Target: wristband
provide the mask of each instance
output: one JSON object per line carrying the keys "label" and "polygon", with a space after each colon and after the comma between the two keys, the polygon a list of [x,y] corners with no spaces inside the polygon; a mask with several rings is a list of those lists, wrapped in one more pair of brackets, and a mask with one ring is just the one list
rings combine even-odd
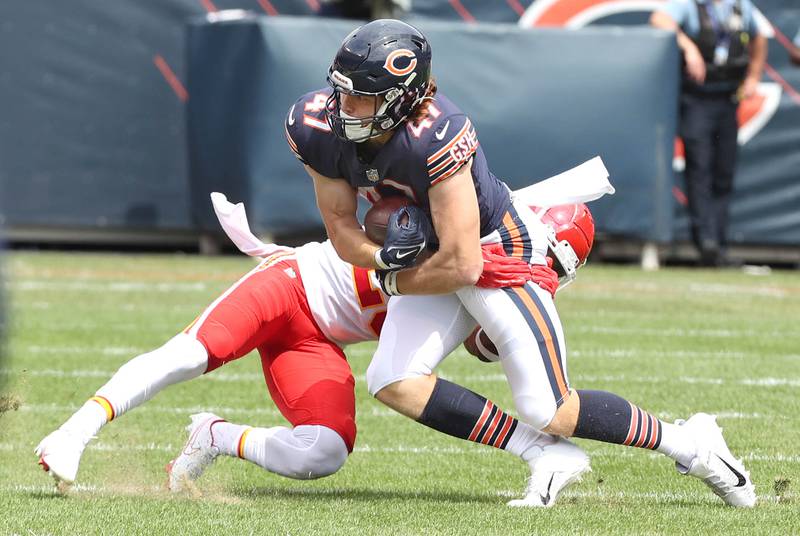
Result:
{"label": "wristband", "polygon": [[397,296],[402,295],[398,289],[397,283],[398,271],[389,271],[384,273],[383,273],[380,279],[381,286],[384,293],[390,296]]}
{"label": "wristband", "polygon": [[390,266],[386,264],[383,260],[381,256],[382,251],[384,250],[382,248],[375,251],[374,258],[376,264],[379,269],[385,270],[389,270]]}

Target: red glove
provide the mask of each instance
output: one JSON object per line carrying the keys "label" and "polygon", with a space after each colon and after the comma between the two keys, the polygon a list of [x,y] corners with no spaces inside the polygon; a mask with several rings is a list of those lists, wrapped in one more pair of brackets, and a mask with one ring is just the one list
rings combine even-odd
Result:
{"label": "red glove", "polygon": [[559,285],[559,277],[555,270],[552,269],[553,259],[549,257],[546,257],[547,265],[530,265],[531,279],[543,289],[550,293],[553,298],[554,298]]}
{"label": "red glove", "polygon": [[507,256],[501,244],[496,243],[481,246],[483,258],[483,271],[475,286],[485,288],[496,288],[519,287],[533,279],[530,265],[521,259]]}

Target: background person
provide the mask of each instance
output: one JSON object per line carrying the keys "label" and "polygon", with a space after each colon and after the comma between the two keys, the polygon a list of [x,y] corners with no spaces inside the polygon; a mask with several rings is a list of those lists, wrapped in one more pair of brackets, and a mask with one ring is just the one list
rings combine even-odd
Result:
{"label": "background person", "polygon": [[685,175],[692,238],[700,254],[700,264],[704,266],[719,266],[727,263],[727,234],[730,202],[737,157],[737,109],[739,101],[755,95],[767,55],[767,40],[756,27],[751,0],[670,0],[652,15],[651,24],[658,28],[675,31],[684,62],[683,80],[680,101],[680,120],[679,133],[685,145]]}

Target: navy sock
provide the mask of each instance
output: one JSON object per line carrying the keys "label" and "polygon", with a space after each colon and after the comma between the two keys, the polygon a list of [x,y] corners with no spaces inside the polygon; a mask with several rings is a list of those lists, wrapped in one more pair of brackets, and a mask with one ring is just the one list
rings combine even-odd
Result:
{"label": "navy sock", "polygon": [[455,437],[504,449],[507,445],[518,424],[518,420],[503,411],[485,398],[463,387],[439,378],[437,381],[431,396],[418,421],[423,424],[438,431]]}
{"label": "navy sock", "polygon": [[624,399],[609,392],[589,390],[577,390],[580,400],[580,407],[577,424],[573,435],[577,437],[612,443],[651,449],[657,449],[661,441],[662,433],[662,425],[661,421]]}

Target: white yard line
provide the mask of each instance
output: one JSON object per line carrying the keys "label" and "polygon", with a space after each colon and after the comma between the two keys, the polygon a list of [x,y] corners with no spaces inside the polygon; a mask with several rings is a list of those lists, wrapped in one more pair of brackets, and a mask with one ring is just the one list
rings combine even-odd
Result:
{"label": "white yard line", "polygon": [[[366,444],[356,445],[354,453],[365,454],[459,455],[484,455],[494,453],[496,449],[460,442],[452,446],[442,447],[399,445],[388,447],[379,447]],[[104,452],[173,452],[180,448],[180,444],[150,442],[135,444],[118,444],[95,441],[88,444],[88,449]],[[589,453],[590,459],[618,459],[622,457],[645,456],[656,459],[660,459],[664,456],[655,452],[639,449],[625,449],[618,449]],[[780,453],[769,454],[749,453],[742,456],[743,461],[779,463],[800,463],[800,455]],[[7,443],[0,443],[0,451],[28,451],[32,446],[28,444]]]}
{"label": "white yard line", "polygon": [[48,354],[55,356],[66,354],[73,355],[78,355],[95,356],[99,355],[108,356],[124,356],[128,355],[132,357],[150,350],[139,347],[113,346],[61,346],[39,345],[22,345],[20,346],[13,346],[9,349],[9,353],[13,356],[17,356],[27,354]]}
{"label": "white yard line", "polygon": [[[764,353],[733,351],[704,351],[682,350],[666,351],[652,350],[617,349],[615,350],[573,350],[569,351],[569,357],[578,359],[599,358],[645,358],[668,359],[680,358],[691,359],[741,359],[760,358],[764,357]],[[10,355],[51,353],[55,354],[99,354],[115,356],[120,355],[128,355],[133,356],[156,348],[149,348],[126,346],[82,346],[35,344],[14,346],[10,348]],[[769,354],[770,359],[779,359],[800,360],[800,354]],[[350,350],[352,356],[367,357],[371,356],[371,350],[358,351]],[[75,329],[91,328],[93,326],[75,325]]]}
{"label": "white yard line", "polygon": [[[148,403],[141,406],[132,410],[138,413],[153,413],[183,415],[187,417],[192,414],[201,412],[212,411],[224,417],[232,415],[240,415],[246,417],[256,415],[262,415],[274,417],[283,417],[276,407],[250,407],[246,408],[238,407],[202,406],[175,407],[171,406],[164,406]],[[17,410],[21,412],[54,414],[69,414],[76,411],[80,408],[80,403],[73,406],[53,404],[24,404]],[[390,417],[403,417],[402,415],[388,408],[380,407],[373,407],[366,409],[357,409],[356,418],[371,417],[385,418]]]}
{"label": "white yard line", "polygon": [[197,292],[209,289],[209,284],[202,282],[100,282],[78,281],[61,282],[46,280],[16,280],[5,284],[7,288],[12,292],[41,291],[69,291],[92,292],[117,292],[121,293],[140,292]]}
{"label": "white yard line", "polygon": [[[619,334],[641,336],[668,337],[675,337],[679,338],[688,337],[719,338],[727,339],[732,337],[753,338],[771,338],[775,337],[786,338],[800,338],[800,331],[770,331],[726,329],[666,328],[622,327],[614,326],[582,325],[572,327],[570,331],[580,333]],[[800,357],[800,354],[794,354],[794,357]]]}
{"label": "white yard line", "polygon": [[[571,375],[572,383],[579,382],[620,382],[654,384],[652,383],[727,385],[739,385],[768,388],[779,387],[800,387],[800,379],[794,378],[775,378],[771,377],[759,378],[728,379],[684,376],[639,376],[617,375],[580,375]],[[93,370],[27,369],[0,369],[0,374],[9,374],[13,376],[73,378],[110,378],[116,370]],[[210,381],[233,382],[264,382],[263,375],[255,373],[212,373],[202,377]],[[441,374],[442,377],[459,382],[507,382],[504,374],[455,375]],[[356,381],[365,382],[365,376],[356,376]]]}

